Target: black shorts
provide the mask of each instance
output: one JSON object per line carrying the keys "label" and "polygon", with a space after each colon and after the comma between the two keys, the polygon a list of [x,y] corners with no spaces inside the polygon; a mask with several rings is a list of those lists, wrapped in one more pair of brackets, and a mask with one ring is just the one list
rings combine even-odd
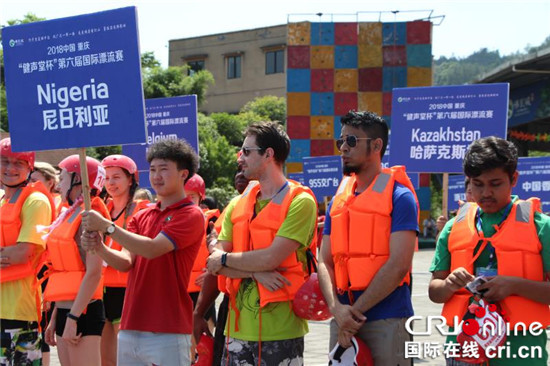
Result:
{"label": "black shorts", "polygon": [[42,312],[42,318],[40,324],[41,329],[42,327],[41,351],[44,353],[46,352],[50,352],[50,347],[45,341],[45,331],[48,325],[51,320],[51,317],[53,312],[54,304],[52,304],[50,310],[46,312]]}
{"label": "black shorts", "polygon": [[104,304],[105,312],[105,319],[112,323],[120,323],[126,288],[124,287],[105,287],[103,300]]}
{"label": "black shorts", "polygon": [[[216,315],[215,304],[212,304],[205,314],[204,317],[205,320],[212,320],[215,324],[216,320]],[[193,302],[193,308],[195,307],[197,300],[198,302],[198,297],[200,292],[189,292],[189,294]]]}
{"label": "black shorts", "polygon": [[[82,314],[77,322],[77,334],[82,334],[82,336],[90,336],[94,335],[101,336],[105,321],[105,316],[103,302],[99,299],[88,304],[85,314]],[[71,309],[65,309],[57,308],[56,327],[56,334],[61,337],[65,327],[66,317],[70,310]]]}

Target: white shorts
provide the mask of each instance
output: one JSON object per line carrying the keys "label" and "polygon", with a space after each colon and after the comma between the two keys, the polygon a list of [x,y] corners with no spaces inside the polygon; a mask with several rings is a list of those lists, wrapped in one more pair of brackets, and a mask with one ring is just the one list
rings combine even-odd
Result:
{"label": "white shorts", "polygon": [[191,334],[157,333],[138,331],[124,330],[120,330],[118,336],[117,366],[125,366],[146,365],[187,366],[191,364],[190,359]]}

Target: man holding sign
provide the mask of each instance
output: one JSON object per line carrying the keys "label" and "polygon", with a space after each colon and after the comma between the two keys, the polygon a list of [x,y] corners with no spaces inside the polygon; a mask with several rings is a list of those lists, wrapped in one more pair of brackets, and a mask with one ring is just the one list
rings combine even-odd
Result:
{"label": "man holding sign", "polygon": [[[198,164],[198,158],[191,146],[181,140],[165,140],[152,145],[148,150],[147,159],[150,165],[150,183],[157,193],[158,200],[155,206],[140,211],[133,216],[126,230],[103,218],[95,211],[84,212],[82,216],[85,230],[82,239],[88,250],[93,250],[112,267],[120,271],[128,271],[129,275],[118,340],[117,365],[155,364],[160,365],[190,365],[189,355],[192,329],[192,302],[187,291],[192,266],[201,244],[204,233],[204,217],[200,209],[185,195],[184,183],[195,174]],[[97,233],[106,233],[124,248],[120,251],[111,249],[101,242],[101,236]]]}
{"label": "man holding sign", "polygon": [[410,272],[418,229],[418,206],[412,185],[402,166],[382,169],[381,163],[388,141],[388,127],[383,119],[371,112],[351,112],[341,119],[342,128],[341,136],[336,143],[341,152],[345,177],[327,210],[319,271],[321,288],[334,319],[331,322],[330,349],[334,348],[337,342],[344,347],[351,347],[351,336],[360,337],[370,348],[376,365],[410,365],[411,360],[405,358],[405,342],[411,339],[405,328],[406,319],[413,315],[410,286]]}

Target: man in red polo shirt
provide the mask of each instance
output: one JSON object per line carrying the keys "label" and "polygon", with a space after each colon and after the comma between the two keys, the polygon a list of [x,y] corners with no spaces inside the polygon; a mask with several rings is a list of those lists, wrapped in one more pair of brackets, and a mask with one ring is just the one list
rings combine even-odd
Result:
{"label": "man in red polo shirt", "polygon": [[[189,352],[192,329],[192,302],[187,291],[191,270],[204,234],[204,217],[199,207],[192,204],[191,199],[185,195],[184,184],[197,170],[198,158],[190,146],[181,140],[167,140],[152,145],[148,150],[147,159],[150,164],[150,183],[157,193],[158,200],[155,206],[138,212],[130,221],[126,231],[92,211],[84,212],[82,242],[86,249],[94,251],[111,266],[121,271],[129,271],[129,275],[118,340],[117,365],[153,364],[158,365],[190,365]],[[102,243],[99,233],[105,233],[123,246],[123,251],[114,251]]]}

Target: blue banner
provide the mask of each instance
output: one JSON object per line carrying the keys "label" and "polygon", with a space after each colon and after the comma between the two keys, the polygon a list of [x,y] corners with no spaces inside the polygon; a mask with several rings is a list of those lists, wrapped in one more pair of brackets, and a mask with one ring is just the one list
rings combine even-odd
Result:
{"label": "blue banner", "polygon": [[451,211],[459,209],[459,200],[464,202],[466,201],[465,192],[465,175],[449,175],[448,192],[448,210]]}
{"label": "blue banner", "polygon": [[550,103],[545,95],[550,93],[550,80],[544,80],[533,84],[511,90],[510,94],[509,111],[508,115],[509,119],[509,127],[514,127],[532,121],[550,116]]}
{"label": "blue banner", "polygon": [[408,171],[432,173],[462,173],[462,162],[468,146],[474,141],[482,137],[497,136],[506,139],[509,85],[504,83],[456,86],[401,88],[393,89],[392,110],[392,144],[394,148],[389,160],[390,165],[405,165]]}
{"label": "blue banner", "polygon": [[305,185],[312,189],[318,201],[319,202],[323,202],[325,196],[333,196],[337,190],[343,175],[342,170],[342,160],[340,156],[325,156],[321,157],[311,157],[303,158],[303,170]]}
{"label": "blue banner", "polygon": [[161,98],[149,99],[145,100],[147,121],[147,137],[146,142],[141,144],[127,145],[122,146],[122,153],[132,158],[136,163],[139,171],[149,171],[149,165],[146,159],[146,153],[149,146],[154,143],[162,140],[173,139],[182,139],[189,143],[198,155],[198,130],[197,107],[197,99],[196,95],[189,95],[167,98]]}
{"label": "blue banner", "polygon": [[15,151],[44,150],[81,147],[142,143],[146,137],[136,7],[129,7],[97,13],[2,28],[7,105],[12,147]]}
{"label": "blue banner", "polygon": [[542,205],[542,211],[546,213],[550,213],[550,157],[525,157],[519,159],[518,165],[517,169],[519,173],[518,181],[516,185],[513,189],[513,194],[517,195],[522,199],[527,199],[531,197],[536,197],[540,198]]}

